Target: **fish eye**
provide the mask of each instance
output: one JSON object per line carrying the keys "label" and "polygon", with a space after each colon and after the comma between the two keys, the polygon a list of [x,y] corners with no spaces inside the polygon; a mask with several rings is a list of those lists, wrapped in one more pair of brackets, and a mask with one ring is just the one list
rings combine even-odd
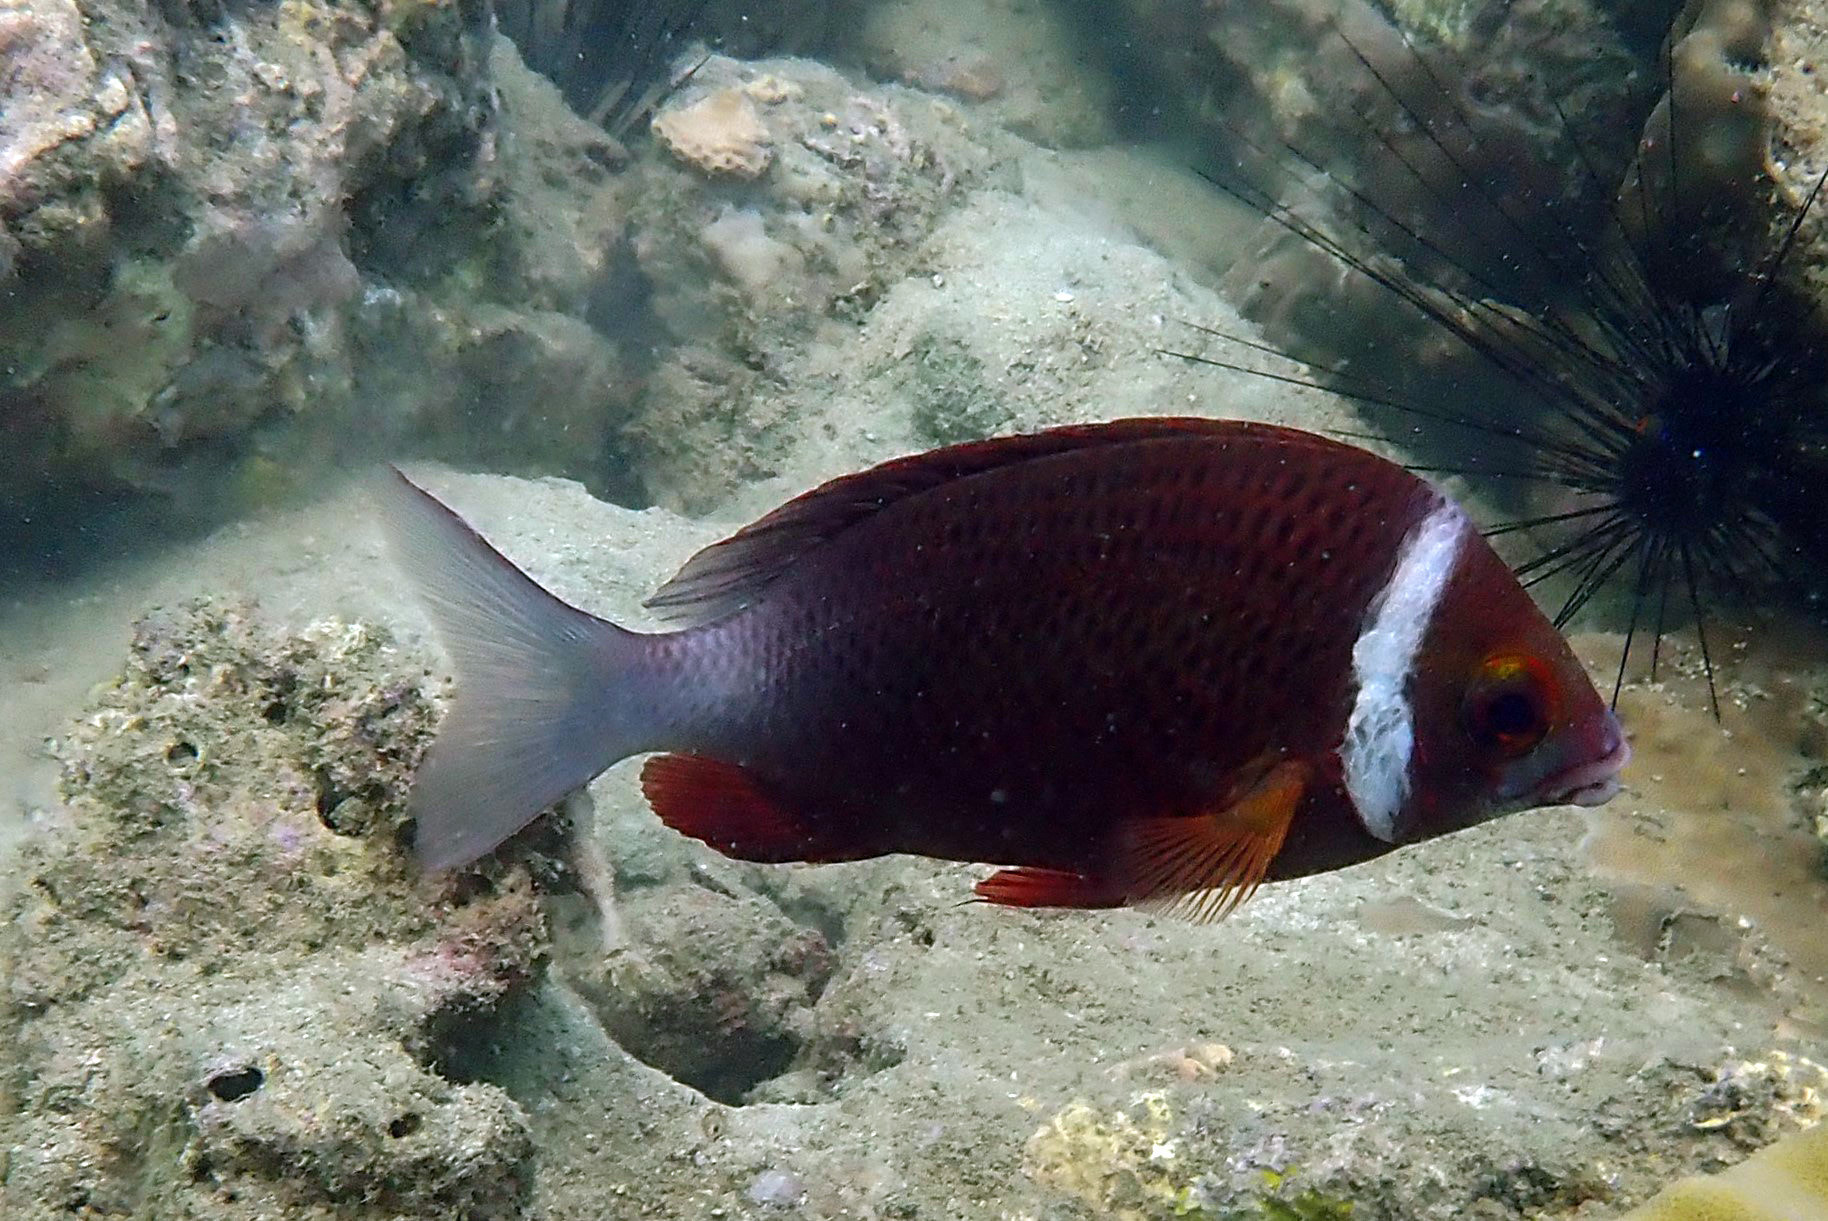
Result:
{"label": "fish eye", "polygon": [[1508,756],[1523,755],[1546,736],[1553,714],[1553,687],[1544,664],[1528,656],[1502,654],[1487,658],[1481,665],[1464,699],[1463,712],[1465,727],[1475,740]]}

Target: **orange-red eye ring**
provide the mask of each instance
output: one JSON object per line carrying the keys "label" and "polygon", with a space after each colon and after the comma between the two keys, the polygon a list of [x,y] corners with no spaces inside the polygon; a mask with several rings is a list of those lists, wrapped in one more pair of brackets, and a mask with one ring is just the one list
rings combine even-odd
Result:
{"label": "orange-red eye ring", "polygon": [[1482,662],[1465,696],[1462,714],[1466,729],[1476,740],[1510,756],[1521,755],[1535,746],[1547,733],[1559,709],[1553,673],[1545,663],[1530,655],[1502,653],[1489,656]]}

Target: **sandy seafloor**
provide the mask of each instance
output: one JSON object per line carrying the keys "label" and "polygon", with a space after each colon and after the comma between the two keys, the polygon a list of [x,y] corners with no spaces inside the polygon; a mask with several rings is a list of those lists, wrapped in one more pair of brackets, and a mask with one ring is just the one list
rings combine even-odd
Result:
{"label": "sandy seafloor", "polygon": [[[1528,813],[1339,873],[1268,888],[1228,922],[1201,928],[1134,912],[1032,914],[963,903],[981,870],[902,859],[823,867],[737,866],[666,831],[645,811],[626,763],[593,785],[597,838],[617,880],[621,937],[605,948],[552,905],[559,943],[551,967],[480,1025],[463,1077],[505,1091],[532,1137],[516,1168],[519,1214],[537,1218],[1345,1216],[1363,1219],[1606,1215],[1680,1173],[1722,1165],[1818,1114],[1828,1045],[1828,957],[1819,938],[1828,897],[1794,783],[1824,747],[1820,677],[1795,660],[1821,654],[1805,629],[1760,624],[1733,647],[1723,726],[1711,722],[1690,651],[1679,643],[1667,683],[1629,682],[1620,705],[1638,751],[1624,794],[1602,814]],[[817,480],[915,447],[896,369],[936,318],[973,337],[994,382],[1048,385],[1045,415],[1018,404],[1009,426],[1191,409],[1330,426],[1352,418],[1326,397],[1185,365],[1152,350],[1185,342],[1176,320],[1245,327],[1173,260],[1177,238],[1139,223],[1164,197],[1207,208],[1181,173],[1137,153],[1034,153],[1020,173],[951,202],[918,265],[840,344],[810,346],[784,378],[799,434],[768,480],[736,490],[710,521],[603,505],[574,484],[420,468],[432,486],[537,578],[588,609],[639,624],[638,600],[698,546]],[[336,615],[392,628],[400,675],[439,665],[407,592],[386,562],[358,481],[305,508],[227,527],[207,539],[97,569],[74,584],[17,591],[1,610],[0,866],[33,834],[62,834],[56,766],[47,747],[121,666],[135,617],[197,597],[258,603],[258,616],[283,633]],[[96,1047],[201,1082],[233,1048],[281,1081],[293,1043],[261,1032],[316,1020],[319,1000],[252,975],[249,1008],[176,1041],[130,997]],[[289,1216],[491,1216],[440,1197],[342,1198],[320,1184],[275,1192]],[[135,1216],[212,1216],[206,1170],[169,1196],[155,1167]],[[155,1112],[181,1142],[238,1103],[189,1091]],[[7,1189],[37,1182],[35,1138],[86,1139],[77,1123],[16,1128]],[[766,1072],[718,1055],[765,1023]],[[1620,640],[1596,629],[1575,641],[1597,670],[1611,666]],[[628,1052],[622,1042],[710,1081],[718,1102]],[[64,1202],[1,1196],[6,1216],[59,1216]],[[816,966],[775,961],[770,945],[800,936]],[[1263,1212],[1262,1196],[1306,1201],[1307,1214]],[[284,1189],[291,1167],[255,1167]]]}

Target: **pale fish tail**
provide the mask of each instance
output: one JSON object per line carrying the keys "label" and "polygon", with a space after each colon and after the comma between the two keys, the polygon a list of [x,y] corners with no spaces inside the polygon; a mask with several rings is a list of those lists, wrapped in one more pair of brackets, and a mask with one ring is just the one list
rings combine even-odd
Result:
{"label": "pale fish tail", "polygon": [[409,808],[417,823],[416,852],[425,868],[436,870],[467,864],[490,851],[539,814],[623,757],[639,750],[646,725],[645,638],[564,603],[519,570],[456,514],[394,467],[378,481],[384,531],[396,563],[410,576],[456,674],[456,693],[414,781]]}

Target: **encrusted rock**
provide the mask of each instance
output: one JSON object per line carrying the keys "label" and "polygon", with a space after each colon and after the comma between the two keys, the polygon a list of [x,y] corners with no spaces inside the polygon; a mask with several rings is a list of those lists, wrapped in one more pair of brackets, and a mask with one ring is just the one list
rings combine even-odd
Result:
{"label": "encrusted rock", "polygon": [[0,108],[0,226],[18,229],[26,244],[52,243],[72,236],[85,243],[94,230],[107,228],[106,192],[132,179],[153,160],[153,128],[129,69],[119,62],[102,69],[84,34],[85,16],[71,0],[0,0],[0,79],[6,80],[5,106]]}
{"label": "encrusted rock", "polygon": [[[325,462],[425,436],[450,458],[489,452],[550,471],[606,449],[631,380],[586,317],[606,287],[621,222],[614,171],[627,154],[581,119],[496,45],[485,0],[442,3],[316,0],[280,5],[161,4],[119,0],[0,0],[0,403],[12,471],[0,485],[0,513],[16,526],[1,544],[33,551],[63,523],[81,527],[105,505],[133,504],[135,523],[203,526],[320,485]],[[488,360],[491,339],[524,334],[515,357],[543,392],[535,420],[500,418],[493,399],[472,394],[471,362]],[[543,342],[571,324],[562,344]]]}
{"label": "encrusted rock", "polygon": [[540,974],[546,924],[524,868],[496,864],[450,879],[422,879],[405,854],[407,781],[432,727],[432,699],[380,630],[328,619],[292,636],[273,632],[242,608],[202,604],[142,621],[125,671],[57,748],[65,763],[65,822],[33,841],[0,924],[0,1081],[0,1147],[14,1150],[0,1185],[0,1214],[15,1221],[86,1215],[253,1217],[494,1218],[516,1215],[531,1181],[528,1119],[502,1090],[445,1075],[467,1036]]}
{"label": "encrusted rock", "polygon": [[788,1069],[813,1031],[813,1007],[831,976],[834,950],[820,931],[797,925],[762,899],[688,885],[649,891],[624,892],[620,899],[630,944],[598,964],[580,963],[566,968],[613,1038],[645,1062],[723,1102],[740,1102],[751,1090]]}

